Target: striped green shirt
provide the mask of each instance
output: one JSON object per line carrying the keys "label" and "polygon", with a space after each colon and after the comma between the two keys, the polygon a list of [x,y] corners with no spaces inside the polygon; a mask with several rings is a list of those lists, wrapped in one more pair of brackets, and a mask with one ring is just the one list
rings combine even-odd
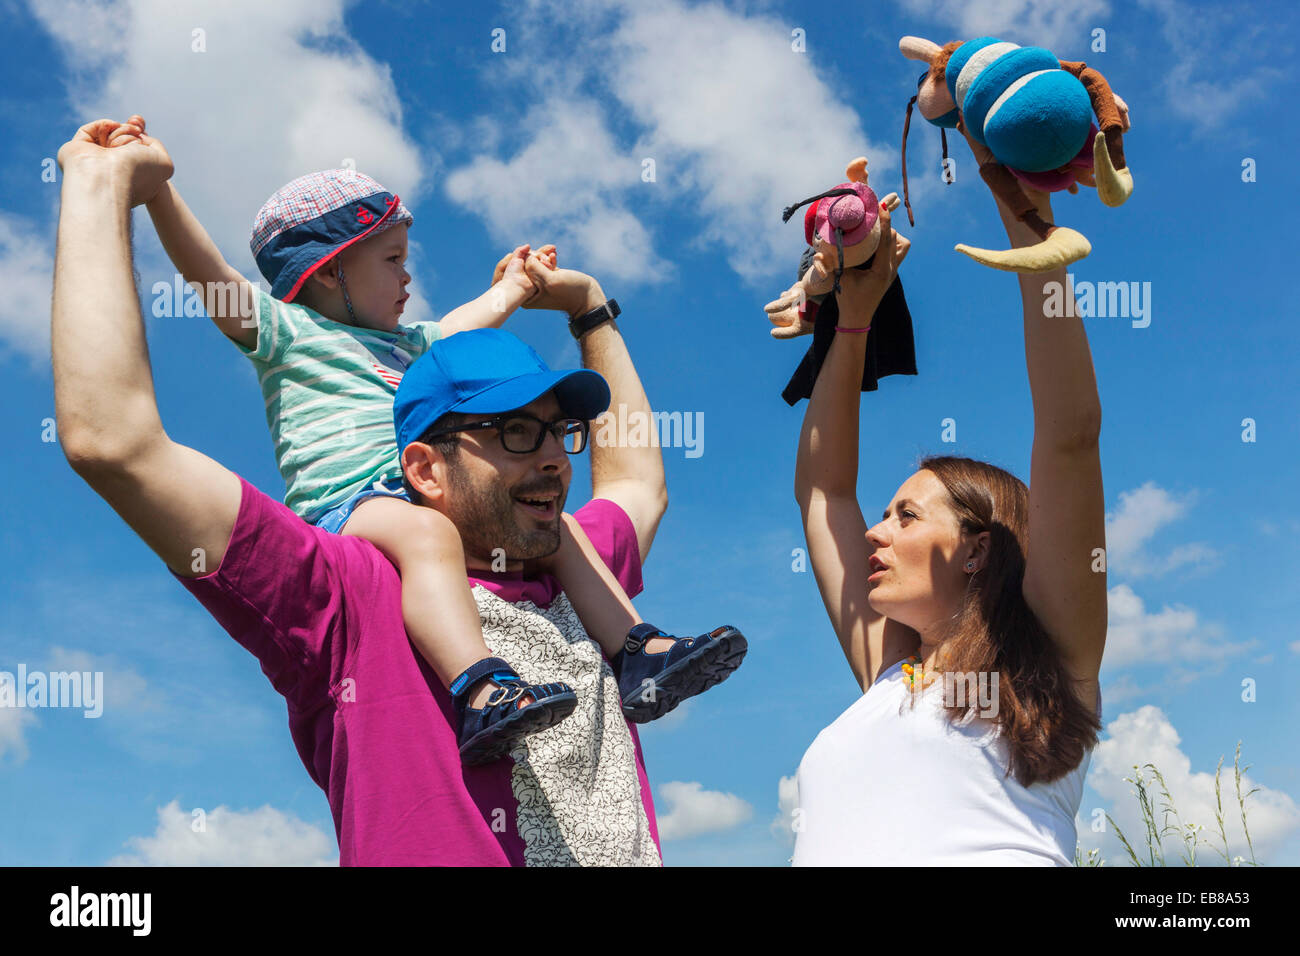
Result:
{"label": "striped green shirt", "polygon": [[257,288],[258,338],[252,351],[236,343],[257,369],[279,469],[286,484],[286,506],[311,523],[373,482],[401,477],[393,418],[393,400],[404,370],[440,337],[439,323],[427,322],[399,325],[391,332],[355,327],[330,320],[303,306],[282,302]]}

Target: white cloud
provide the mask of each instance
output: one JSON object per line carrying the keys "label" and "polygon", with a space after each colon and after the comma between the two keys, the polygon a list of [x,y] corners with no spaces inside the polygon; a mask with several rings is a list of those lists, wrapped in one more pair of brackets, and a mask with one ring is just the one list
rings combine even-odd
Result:
{"label": "white cloud", "polygon": [[733,794],[704,790],[699,782],[674,782],[664,783],[658,788],[661,801],[669,808],[658,816],[658,829],[661,840],[678,840],[731,828],[751,819],[753,809],[747,802]]}
{"label": "white cloud", "polygon": [[1300,535],[1300,520],[1291,518],[1274,521],[1262,519],[1257,519],[1255,523],[1260,533],[1275,537],[1280,534]]}
{"label": "white cloud", "polygon": [[1190,502],[1189,498],[1177,499],[1150,480],[1138,488],[1120,493],[1118,510],[1106,515],[1106,536],[1109,564],[1122,564],[1137,554],[1145,543],[1160,529],[1182,517],[1188,509]]}
{"label": "white cloud", "polygon": [[26,760],[29,752],[24,732],[38,722],[31,710],[7,707],[0,707],[0,761],[8,757],[13,764],[20,764]]}
{"label": "white cloud", "polygon": [[1057,52],[1063,59],[1084,59],[1092,27],[1107,26],[1112,7],[1107,0],[1075,0],[1069,4],[1055,0],[966,0],[960,4],[944,0],[902,0],[903,9],[915,16],[929,18],[953,28],[953,35],[927,37],[940,45],[953,40],[964,40],[990,35],[1018,43],[1060,48]]}
{"label": "white cloud", "polygon": [[1249,101],[1261,99],[1291,78],[1286,72],[1269,64],[1269,45],[1275,25],[1270,15],[1243,15],[1239,9],[1200,5],[1191,16],[1186,5],[1172,0],[1139,0],[1140,6],[1156,14],[1161,24],[1161,33],[1170,50],[1163,73],[1163,87],[1170,112],[1203,133],[1217,129]]}
{"label": "white cloud", "polygon": [[[103,672],[103,716],[87,720],[78,713],[63,726],[96,747],[109,744],[147,762],[178,766],[192,765],[214,747],[243,747],[249,739],[283,732],[283,707],[264,697],[265,681],[242,649],[231,654],[230,641],[197,604],[164,573],[114,574],[67,566],[62,574],[49,574],[21,582],[14,594],[26,613],[21,624],[0,620],[0,646],[11,652],[11,661],[26,661],[30,670]],[[104,621],[111,653],[100,654],[74,649],[86,639],[86,621]],[[85,584],[73,593],[66,586],[68,572],[80,573]]]}
{"label": "white cloud", "polygon": [[1134,568],[1134,576],[1150,575],[1155,576],[1163,575],[1182,568],[1197,569],[1207,569],[1220,563],[1219,553],[1203,542],[1193,542],[1175,546],[1168,554],[1151,560]]}
{"label": "white cloud", "polygon": [[0,346],[27,358],[34,367],[48,367],[50,352],[50,320],[53,267],[53,235],[37,228],[22,218],[0,212],[0,286],[5,290],[0,300]]}
{"label": "white cloud", "polygon": [[103,674],[103,699],[100,703],[105,713],[156,710],[161,703],[144,678],[131,667],[121,665],[113,657],[93,655],[85,651],[69,650],[55,645],[51,650],[47,667],[50,672],[86,672]]}
{"label": "white cloud", "polygon": [[[666,264],[656,260],[647,229],[628,209],[625,191],[640,183],[639,165],[633,156],[616,144],[595,101],[552,97],[532,108],[521,125],[531,131],[531,141],[508,162],[481,155],[446,178],[447,197],[483,217],[493,237],[503,249],[524,242],[557,244],[562,267],[577,258],[582,270],[622,279],[666,270]],[[521,198],[518,184],[528,184]]]}
{"label": "white cloud", "polygon": [[[1089,786],[1110,803],[1108,811],[1141,859],[1146,859],[1145,829],[1135,788],[1122,778],[1134,778],[1134,765],[1154,764],[1161,772],[1181,822],[1202,825],[1197,854],[1197,865],[1224,863],[1214,848],[1223,849],[1215,817],[1214,769],[1193,772],[1190,758],[1180,749],[1181,739],[1163,711],[1150,705],[1132,712],[1123,714],[1107,725],[1108,738],[1101,741],[1094,751],[1088,779]],[[1300,826],[1300,811],[1290,796],[1243,774],[1242,795],[1257,787],[1261,789],[1246,800],[1247,821],[1257,860],[1266,864],[1275,850]],[[1231,758],[1228,753],[1220,780],[1228,857],[1242,856],[1250,860],[1236,797]],[[1091,831],[1092,808],[1080,806],[1079,838],[1084,850],[1099,846],[1109,865],[1122,865],[1129,860],[1115,833],[1098,834]],[[1155,812],[1156,826],[1163,826],[1163,797],[1149,770],[1144,773]],[[1179,837],[1170,833],[1162,841],[1167,864],[1181,865]]]}
{"label": "white cloud", "polygon": [[[1103,706],[1104,713],[1110,713],[1114,707],[1124,702],[1139,699],[1146,696],[1153,691],[1153,687],[1139,686],[1130,675],[1124,674],[1113,680],[1108,680],[1102,688]],[[1109,657],[1105,665],[1110,666]]]}
{"label": "white cloud", "polygon": [[1300,654],[1300,640],[1291,642],[1288,646],[1293,653]]}
{"label": "white cloud", "polygon": [[[102,116],[125,119],[133,111],[145,116],[149,131],[164,142],[176,165],[175,184],[230,263],[252,278],[257,274],[247,242],[256,210],[276,189],[305,172],[341,166],[350,157],[359,169],[410,200],[418,192],[424,173],[437,158],[421,155],[402,130],[401,107],[388,66],[372,59],[345,33],[342,0],[241,0],[205,5],[201,11],[165,0],[118,0],[111,2],[44,0],[30,5],[33,14],[51,34],[64,57],[71,109],[77,124]],[[205,53],[193,50],[195,29],[204,30]]]}
{"label": "white cloud", "polygon": [[701,199],[696,211],[702,249],[724,248],[732,268],[747,279],[770,275],[774,258],[783,273],[790,271],[803,240],[797,223],[782,224],[779,213],[784,206],[840,182],[849,159],[866,154],[879,191],[883,178],[879,172],[895,168],[894,147],[869,144],[855,110],[839,96],[827,73],[807,54],[792,52],[789,22],[774,17],[738,15],[719,4],[688,5],[678,2],[657,5],[633,4],[615,36],[611,85],[617,98],[646,128],[638,149],[658,158],[669,183],[676,176]]}
{"label": "white cloud", "polygon": [[1202,542],[1192,542],[1179,545],[1163,556],[1152,556],[1143,549],[1159,531],[1185,516],[1196,500],[1195,491],[1178,498],[1150,480],[1138,488],[1120,493],[1118,509],[1106,515],[1107,569],[1128,577],[1158,576],[1180,568],[1205,568],[1214,565],[1218,559],[1217,551]]}
{"label": "white cloud", "polygon": [[[153,835],[129,838],[126,843],[130,851],[108,860],[109,866],[329,866],[338,864],[333,836],[291,815],[268,806],[249,811],[235,811],[223,805],[206,812],[199,818],[174,800],[157,810],[158,823]],[[201,819],[203,828],[196,833],[196,822]]]}
{"label": "white cloud", "polygon": [[[672,271],[656,251],[646,215],[667,203],[692,212],[690,231],[672,245],[690,244],[697,256],[722,259],[746,280],[791,274],[803,239],[798,223],[781,224],[780,210],[841,180],[846,162],[860,154],[869,156],[874,187],[882,194],[898,189],[881,171],[892,171],[896,149],[868,142],[857,115],[811,56],[791,51],[790,24],[773,16],[740,14],[716,3],[689,5],[671,0],[660,5],[622,4],[583,8],[586,15],[612,18],[607,36],[584,74],[576,64],[544,86],[545,97],[527,108],[519,125],[530,133],[509,159],[497,158],[504,123],[494,123],[480,154],[448,176],[448,195],[483,217],[494,237],[504,243],[521,240],[572,242],[578,268],[627,280],[656,281]],[[551,63],[514,52],[513,76],[549,71]],[[549,32],[563,29],[548,4],[533,5]],[[492,194],[515,182],[528,184],[527,200]],[[642,182],[642,159],[655,160],[655,182]]]}
{"label": "white cloud", "polygon": [[1127,584],[1108,589],[1108,630],[1104,664],[1108,671],[1137,664],[1176,664],[1193,666],[1200,663],[1219,663],[1243,654],[1259,643],[1254,640],[1230,644],[1219,625],[1200,621],[1195,610],[1182,606],[1163,606],[1159,612],[1148,612],[1142,599]]}
{"label": "white cloud", "polygon": [[792,847],[795,839],[794,823],[798,800],[797,775],[781,776],[778,782],[778,814],[770,821],[769,829],[779,840]]}

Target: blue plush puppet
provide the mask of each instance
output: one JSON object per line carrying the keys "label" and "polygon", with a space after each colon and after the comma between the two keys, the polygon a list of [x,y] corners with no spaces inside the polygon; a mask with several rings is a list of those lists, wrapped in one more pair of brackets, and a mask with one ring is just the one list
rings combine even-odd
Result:
{"label": "blue plush puppet", "polygon": [[917,95],[909,102],[904,131],[904,196],[907,192],[905,157],[906,139],[913,103],[925,119],[941,127],[963,129],[979,148],[981,176],[1018,219],[1034,230],[1043,240],[1034,246],[1005,251],[983,250],[959,244],[955,248],[985,265],[1012,272],[1044,272],[1086,257],[1092,247],[1078,231],[1045,222],[1020,185],[1049,192],[1067,189],[1076,193],[1079,183],[1095,187],[1103,203],[1119,207],[1133,191],[1133,180],[1124,158],[1122,134],[1129,128],[1126,104],[1112,92],[1102,74],[1080,62],[1063,61],[1041,47],[1022,47],[990,37],[953,42],[941,47],[929,40],[908,36],[899,41],[902,55],[929,65],[919,82]]}

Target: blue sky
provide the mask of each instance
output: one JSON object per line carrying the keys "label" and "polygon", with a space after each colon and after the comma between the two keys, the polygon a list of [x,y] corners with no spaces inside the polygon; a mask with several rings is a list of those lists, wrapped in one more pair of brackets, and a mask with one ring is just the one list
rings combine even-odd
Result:
{"label": "blue sky", "polygon": [[[258,669],[41,437],[53,406],[48,357],[48,303],[59,186],[42,178],[43,165],[82,121],[140,111],[172,153],[178,188],[232,263],[252,277],[247,231],[262,200],[291,177],[349,161],[397,191],[414,213],[412,317],[436,317],[483,291],[495,259],[518,242],[557,242],[562,264],[592,272],[625,310],[621,325],[654,407],[704,415],[703,455],[665,448],[671,504],[646,567],[642,615],[680,634],[734,622],[752,641],[745,665],[725,684],[643,731],[668,864],[784,864],[790,854],[791,779],[807,746],[858,694],[808,573],[791,569],[803,539],[791,483],[802,406],[790,410],[778,394],[808,343],[771,341],[761,306],[790,284],[802,244],[798,224],[781,225],[781,207],[837,183],[847,160],[865,153],[877,193],[899,190],[898,136],[919,69],[896,51],[904,33],[944,41],[989,33],[1099,67],[1132,110],[1126,149],[1137,187],[1124,208],[1105,209],[1091,191],[1055,199],[1056,218],[1089,236],[1094,252],[1071,270],[1079,282],[1150,282],[1150,326],[1117,316],[1086,319],[1104,414],[1101,448],[1108,518],[1110,629],[1102,673],[1105,728],[1080,809],[1080,842],[1122,865],[1115,834],[1090,829],[1098,808],[1139,833],[1130,766],[1155,761],[1187,821],[1213,826],[1213,768],[1242,741],[1256,856],[1269,864],[1300,864],[1298,717],[1300,567],[1300,418],[1289,220],[1295,209],[1295,72],[1296,18],[1289,4],[1253,4],[1248,13],[1180,2],[890,2],[850,21],[788,3],[530,4],[498,6],[301,1],[174,5],[158,1],[1,3],[7,41],[0,114],[10,133],[0,164],[0,346],[3,447],[14,490],[0,534],[0,669],[103,671],[106,713],[0,709],[0,864],[328,862],[338,859],[327,802],[297,761],[281,702]],[[968,454],[1028,477],[1032,423],[1016,282],[952,252],[954,242],[991,246],[1003,239],[991,199],[959,144],[957,184],[938,183],[938,131],[917,121],[909,148],[916,224],[903,274],[915,322],[919,376],[887,379],[863,400],[860,496],[867,514],[879,513],[924,453]],[[154,376],[165,427],[274,495],[282,494],[252,369],[203,317],[149,319]],[[520,313],[507,325],[555,364],[573,364],[577,354],[558,315]],[[173,275],[142,212],[135,233],[142,294]],[[196,842],[188,823],[200,808],[220,839]],[[588,473],[579,465],[570,502],[582,501]],[[941,441],[943,419],[956,419],[956,442]],[[1231,854],[1249,853],[1230,819]]]}

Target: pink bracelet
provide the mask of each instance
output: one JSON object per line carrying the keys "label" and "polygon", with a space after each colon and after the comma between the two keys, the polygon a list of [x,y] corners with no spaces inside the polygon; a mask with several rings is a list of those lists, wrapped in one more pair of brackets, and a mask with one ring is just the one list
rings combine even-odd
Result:
{"label": "pink bracelet", "polygon": [[852,328],[842,327],[837,325],[834,329],[838,332],[847,332],[851,333],[868,332],[871,327],[857,328]]}

